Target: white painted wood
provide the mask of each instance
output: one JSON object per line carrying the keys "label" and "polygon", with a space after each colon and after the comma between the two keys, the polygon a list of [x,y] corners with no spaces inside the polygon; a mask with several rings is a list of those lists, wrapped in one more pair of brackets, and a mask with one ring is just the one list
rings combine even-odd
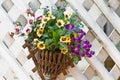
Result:
{"label": "white painted wood", "polygon": [[[76,0],[75,2],[74,2],[70,0],[67,0],[68,4],[69,2],[70,4],[74,9],[78,9],[78,12],[80,16],[82,19],[83,20],[87,23],[87,24],[96,34],[100,39],[101,41],[102,39],[103,45],[108,51],[109,49],[109,54],[116,63],[120,68],[120,61],[119,63],[120,59],[119,56],[120,58],[120,53],[119,52],[114,45],[107,37],[105,34],[98,25],[90,16],[87,12],[83,7],[82,4],[79,3],[78,5]],[[94,57],[90,59],[88,61],[90,60],[91,64],[94,65],[95,69],[97,69],[97,73],[98,71],[99,73],[102,77],[104,80],[114,80],[114,79],[107,71],[103,66],[97,59],[97,58]],[[101,68],[98,68],[98,64],[99,66]]]}
{"label": "white painted wood", "polygon": [[92,29],[96,35],[97,38],[98,36],[99,40],[100,38],[101,44],[107,51],[111,57],[120,68],[120,53],[115,46],[108,38],[101,28],[100,29],[100,25],[99,27],[98,25],[87,12],[83,7],[82,4],[79,3],[78,5],[76,0],[76,3],[69,0],[67,0],[71,5],[73,8],[78,9],[78,12],[81,18],[86,24],[86,25]]}
{"label": "white painted wood", "polygon": [[[102,23],[102,19],[98,26],[96,22],[101,16],[101,10],[106,17],[107,20],[108,17],[108,19],[115,29],[117,29],[113,31],[117,32],[115,31],[117,30],[120,34],[120,29],[119,24],[120,26],[118,17],[119,18],[113,10],[108,7],[107,6],[105,3],[103,5],[103,0],[100,0],[100,4],[99,5],[99,0],[93,0],[95,2],[89,11],[87,12],[83,6],[85,2],[87,3],[87,1],[93,1],[91,0],[71,0],[66,0],[71,4],[73,8],[78,9],[78,12],[83,21],[84,22],[85,22],[88,27],[89,27],[90,31],[88,29],[87,38],[91,37],[90,38],[90,41],[95,44],[93,49],[95,49],[96,53],[96,55],[92,58],[88,59],[87,57],[86,59],[89,63],[89,65],[85,64],[82,65],[82,63],[76,67],[74,68],[70,68],[69,70],[70,74],[67,76],[60,74],[58,78],[60,78],[57,80],[89,80],[89,78],[93,80],[101,80],[99,77],[100,77],[104,78],[102,80],[113,80],[117,79],[119,75],[118,75],[120,71],[119,72],[120,64],[120,52],[118,51],[113,43],[119,41],[119,37],[116,36],[114,39],[113,35],[114,37],[114,32],[111,33],[109,37],[108,38],[100,27],[99,25],[104,25],[105,23]],[[28,55],[28,51],[23,55],[21,55],[25,53],[21,52],[21,51],[23,48],[19,46],[21,46],[24,44],[23,39],[17,38],[15,38],[15,42],[10,46],[9,51],[5,46],[1,46],[0,44],[0,52],[2,52],[2,56],[9,64],[9,65],[15,73],[19,78],[21,80],[31,80],[30,76],[35,80],[40,80],[39,75],[35,75],[38,73],[34,73],[30,70],[34,67],[33,62],[23,58],[27,55]],[[0,7],[0,17],[1,15],[0,22],[0,27],[2,27],[2,29],[0,29],[0,37],[2,40],[5,36],[5,34],[9,31],[13,30],[14,26],[12,23],[14,20],[15,22],[20,15],[20,14],[25,16],[24,13],[29,6],[28,5],[29,2],[35,0],[26,0],[28,1],[20,0],[10,0],[13,1],[14,5],[9,11],[7,14],[1,6]],[[109,55],[110,55],[116,64],[113,68],[109,74],[108,72],[104,66],[104,62]],[[40,1],[42,4],[41,8],[42,7],[49,6],[53,6],[57,1],[58,0],[37,0]],[[86,71],[87,72],[91,73],[90,77],[85,75],[84,73]],[[19,65],[15,58],[16,58],[21,62],[19,63],[23,65],[21,66]],[[100,41],[99,44],[94,41],[95,37],[97,41]],[[109,38],[111,38],[115,41],[112,43]],[[80,67],[78,66],[82,66],[82,67],[82,71],[80,71],[81,69],[79,70]],[[0,0],[0,5],[3,1],[5,0]],[[106,51],[102,50],[103,48],[102,49],[103,46]],[[84,69],[83,69],[84,65],[87,69]],[[118,7],[118,3],[115,2],[113,5],[116,3]],[[89,67],[88,66],[93,68],[91,69],[86,67]],[[37,9],[37,13],[39,14],[39,12]],[[8,39],[9,38],[4,38],[6,39]],[[2,79],[4,80],[3,76]],[[96,74],[96,76],[93,75]],[[86,78],[89,77],[88,79]],[[31,65],[32,63],[32,67]],[[0,79],[1,80],[1,76]],[[115,7],[116,9],[116,6]],[[7,23],[9,24],[6,24]],[[98,57],[95,57],[96,56]],[[111,73],[113,74],[110,74]],[[106,20],[105,21],[106,22]]]}
{"label": "white painted wood", "polygon": [[80,71],[77,67],[72,67],[74,68],[69,68],[70,73],[75,79],[76,80],[88,80]]}
{"label": "white painted wood", "polygon": [[114,29],[109,36],[109,37],[114,44],[117,45],[118,44],[120,40],[120,35],[114,30],[116,29]]}
{"label": "white painted wood", "polygon": [[120,74],[120,70],[117,65],[114,65],[114,66],[110,72],[114,77],[116,80],[119,78]]}
{"label": "white painted wood", "polygon": [[27,75],[29,74],[25,73],[26,72],[22,70],[22,69],[18,64],[14,58],[14,57],[11,56],[10,54],[11,54],[7,48],[6,48],[2,42],[1,40],[0,43],[0,49],[1,55],[8,63],[17,76],[20,80],[33,80]]}
{"label": "white painted wood", "polygon": [[114,27],[120,34],[120,19],[116,13],[110,8],[105,4],[103,0],[93,0],[94,2],[99,8],[106,17]]}
{"label": "white painted wood", "polygon": [[28,5],[25,4],[24,0],[12,0],[15,6],[17,6],[20,10],[21,11],[18,11],[22,13],[25,12],[28,7],[29,9]]}
{"label": "white painted wood", "polygon": [[94,20],[98,20],[97,19],[101,13],[101,12],[94,3],[93,5],[89,11],[88,12],[92,17]]}

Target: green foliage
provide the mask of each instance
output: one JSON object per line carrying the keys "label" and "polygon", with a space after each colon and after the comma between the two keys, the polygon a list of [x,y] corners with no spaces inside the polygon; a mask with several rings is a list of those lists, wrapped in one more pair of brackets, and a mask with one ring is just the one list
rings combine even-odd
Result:
{"label": "green foliage", "polygon": [[[80,59],[80,54],[79,52],[85,52],[85,50],[80,47],[79,47],[78,53],[70,54],[71,53],[73,53],[71,49],[70,51],[70,46],[73,46],[74,51],[78,49],[76,49],[77,44],[83,45],[85,44],[81,41],[82,42],[77,41],[81,33],[84,36],[86,34],[83,30],[83,33],[80,32],[80,30],[83,26],[83,25],[79,19],[78,16],[79,18],[77,11],[73,12],[67,11],[66,8],[67,4],[66,3],[62,3],[56,8],[52,7],[50,11],[49,8],[50,7],[45,7],[44,10],[43,15],[39,15],[42,17],[36,17],[40,19],[38,19],[37,20],[35,16],[31,16],[35,18],[34,19],[30,21],[34,21],[30,23],[29,21],[31,29],[30,31],[28,28],[27,34],[28,32],[27,39],[28,40],[32,41],[31,44],[35,47],[32,49],[37,48],[42,50],[47,49],[45,50],[50,50],[54,52],[56,50],[60,51],[61,49],[61,53],[65,54],[73,58],[74,62],[77,64]],[[26,36],[25,33],[23,33],[19,36]],[[29,16],[30,15],[34,13],[29,12]],[[76,41],[72,41],[72,40],[74,37]],[[17,23],[17,25],[20,25],[20,23]],[[77,31],[79,32],[76,32]],[[81,39],[82,41],[82,38]]]}
{"label": "green foliage", "polygon": [[78,64],[79,60],[79,58],[75,55],[72,56],[75,63],[76,64]]}

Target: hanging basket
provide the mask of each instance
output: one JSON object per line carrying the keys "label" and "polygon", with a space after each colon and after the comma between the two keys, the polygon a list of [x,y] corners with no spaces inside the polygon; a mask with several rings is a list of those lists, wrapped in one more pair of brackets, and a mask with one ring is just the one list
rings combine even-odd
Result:
{"label": "hanging basket", "polygon": [[56,80],[57,76],[61,73],[63,73],[65,75],[67,74],[66,70],[67,70],[69,66],[74,67],[73,60],[71,57],[63,54],[58,51],[55,51],[54,53],[51,51],[46,50],[42,50],[35,48],[37,49],[33,49],[33,45],[31,45],[30,41],[27,41],[26,39],[24,46],[23,44],[23,48],[26,48],[27,47],[30,53],[27,57],[28,59],[32,58],[32,60],[33,60],[35,64],[35,69],[34,67],[33,72],[37,71],[42,79],[42,80],[46,80],[45,78],[48,74],[50,78],[50,80]]}

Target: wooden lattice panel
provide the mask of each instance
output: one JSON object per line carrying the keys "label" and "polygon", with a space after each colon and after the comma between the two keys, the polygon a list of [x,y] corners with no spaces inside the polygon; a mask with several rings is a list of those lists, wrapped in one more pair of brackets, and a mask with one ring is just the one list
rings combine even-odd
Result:
{"label": "wooden lattice panel", "polygon": [[[73,1],[71,0],[66,0],[66,2],[70,4],[68,9],[74,10],[77,9],[81,20],[82,20],[85,25],[85,31],[87,32],[87,36],[85,38],[89,39],[93,45],[93,50],[95,50],[96,54],[93,58],[87,59],[89,58],[83,58],[78,64],[75,68],[70,68],[69,71],[70,72],[68,75],[69,79],[66,80],[71,80],[98,80],[120,80],[120,53],[118,49],[120,49],[119,47],[120,41],[120,17],[119,19],[120,13],[120,0],[77,0]],[[4,49],[0,51],[1,52],[0,59],[0,66],[6,66],[6,65],[2,65],[3,63],[3,57],[6,61],[5,63],[9,64],[10,66],[5,67],[4,69],[0,67],[0,80],[40,80],[38,73],[33,73],[32,70],[35,66],[32,60],[33,59],[28,60],[27,57],[29,54],[28,49],[23,49],[22,46],[25,42],[24,43],[24,38],[16,37],[13,38],[9,36],[8,31],[13,31],[15,27],[14,23],[18,21],[22,22],[23,28],[25,28],[29,26],[27,21],[26,20],[28,19],[26,14],[25,13],[26,9],[30,7],[35,14],[36,15],[41,14],[40,6],[45,7],[46,5],[50,6],[55,4],[59,4],[60,1],[54,0],[0,0],[0,17],[1,15],[0,22],[0,38],[1,42],[0,45],[0,49]],[[58,76],[58,80],[65,80],[66,76],[65,77],[62,73]],[[114,62],[114,65],[110,66],[112,62]],[[15,63],[12,65],[10,65],[10,63]],[[4,55],[1,53],[5,52]],[[7,56],[8,58],[4,57]],[[21,73],[22,75],[18,74]]]}

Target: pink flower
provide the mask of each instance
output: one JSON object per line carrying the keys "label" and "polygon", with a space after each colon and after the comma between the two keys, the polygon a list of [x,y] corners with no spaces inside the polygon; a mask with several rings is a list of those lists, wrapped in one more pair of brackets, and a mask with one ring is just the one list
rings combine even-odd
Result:
{"label": "pink flower", "polygon": [[16,27],[15,28],[15,34],[20,34],[21,30],[20,26]]}
{"label": "pink flower", "polygon": [[29,7],[26,11],[26,13],[31,13],[31,9]]}
{"label": "pink flower", "polygon": [[42,16],[38,16],[37,19],[38,20],[42,20]]}
{"label": "pink flower", "polygon": [[36,15],[34,13],[30,13],[32,14],[30,15],[34,17]]}
{"label": "pink flower", "polygon": [[33,25],[33,23],[34,23],[32,19],[30,19],[29,22],[29,24]]}
{"label": "pink flower", "polygon": [[33,28],[29,27],[26,29],[26,33],[27,35],[31,33],[32,29]]}

